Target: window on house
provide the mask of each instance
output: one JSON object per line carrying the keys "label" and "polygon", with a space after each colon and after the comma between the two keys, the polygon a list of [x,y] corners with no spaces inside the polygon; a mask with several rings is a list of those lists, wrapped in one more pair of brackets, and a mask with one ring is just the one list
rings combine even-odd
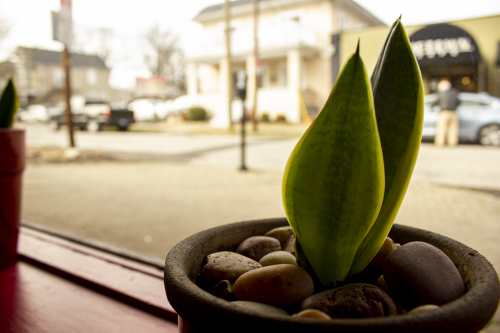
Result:
{"label": "window on house", "polygon": [[337,16],[338,23],[338,27],[339,31],[343,31],[347,29],[347,18],[345,14],[346,13],[339,13]]}
{"label": "window on house", "polygon": [[264,63],[262,67],[261,74],[258,78],[258,87],[287,87],[287,71],[286,60],[275,60],[269,61]]}
{"label": "window on house", "polygon": [[52,83],[54,87],[55,88],[59,89],[63,87],[64,79],[64,72],[62,68],[53,68],[52,71]]}
{"label": "window on house", "polygon": [[89,86],[93,86],[97,85],[98,79],[98,74],[96,69],[94,68],[90,68],[86,70],[86,75],[87,83]]}

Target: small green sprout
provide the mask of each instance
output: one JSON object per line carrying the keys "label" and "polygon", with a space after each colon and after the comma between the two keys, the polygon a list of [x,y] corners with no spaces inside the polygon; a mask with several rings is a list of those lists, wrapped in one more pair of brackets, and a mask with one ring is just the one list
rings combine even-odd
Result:
{"label": "small green sprout", "polygon": [[9,79],[6,85],[0,98],[0,128],[11,128],[14,122],[15,114],[17,111],[19,104],[17,95],[15,87],[12,79]]}

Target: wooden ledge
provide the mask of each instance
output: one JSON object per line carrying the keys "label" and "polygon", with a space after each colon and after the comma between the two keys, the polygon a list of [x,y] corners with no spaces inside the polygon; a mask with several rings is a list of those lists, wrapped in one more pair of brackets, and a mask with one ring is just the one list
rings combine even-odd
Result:
{"label": "wooden ledge", "polygon": [[177,323],[177,315],[168,302],[165,294],[161,268],[132,260],[22,226],[19,239],[19,259],[17,264],[0,272],[0,332],[141,332],[178,332]]}

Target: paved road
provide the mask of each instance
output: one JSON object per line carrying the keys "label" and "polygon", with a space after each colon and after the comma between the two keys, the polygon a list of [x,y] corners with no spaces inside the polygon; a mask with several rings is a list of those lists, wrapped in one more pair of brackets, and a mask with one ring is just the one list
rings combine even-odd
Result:
{"label": "paved road", "polygon": [[[163,259],[173,245],[190,234],[214,226],[242,220],[284,216],[281,200],[281,180],[283,167],[298,138],[252,137],[248,151],[248,172],[239,172],[239,138],[235,136],[186,135],[162,133],[77,133],[80,148],[124,153],[153,154],[162,158],[154,161],[106,162],[98,163],[28,165],[25,176],[23,219],[87,238],[108,243]],[[449,149],[438,149],[428,144],[422,144],[413,179],[395,222],[437,232],[463,242],[486,256],[496,268],[500,268],[500,168],[500,150],[470,145]],[[50,133],[42,127],[28,127],[28,145],[66,146],[64,133]],[[494,325],[487,332],[500,332],[500,315],[496,314]]]}
{"label": "paved road", "polygon": [[[228,168],[240,166],[240,139],[238,135],[204,135],[161,133],[144,133],[102,132],[98,133],[76,132],[78,147],[83,150],[92,150],[133,155],[146,155],[168,160],[182,161],[197,165],[223,166]],[[500,149],[473,145],[462,145],[455,148],[437,148],[431,144],[424,143],[421,147],[413,177],[414,180],[420,180],[453,186],[483,189],[500,190]],[[282,171],[289,155],[298,140],[298,137],[272,137],[250,136],[248,140],[248,145],[246,158],[248,167],[257,170],[269,170]],[[44,146],[67,147],[67,135],[63,131],[55,132],[49,130],[47,126],[31,125],[27,129],[27,146]]]}

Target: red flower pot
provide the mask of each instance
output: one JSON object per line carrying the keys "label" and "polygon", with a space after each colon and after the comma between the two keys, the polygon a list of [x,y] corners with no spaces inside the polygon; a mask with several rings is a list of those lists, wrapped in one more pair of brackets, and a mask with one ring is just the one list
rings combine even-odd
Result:
{"label": "red flower pot", "polygon": [[21,202],[22,174],[25,167],[25,131],[20,129],[0,129],[0,271],[15,263],[17,256],[17,244],[21,213]]}

